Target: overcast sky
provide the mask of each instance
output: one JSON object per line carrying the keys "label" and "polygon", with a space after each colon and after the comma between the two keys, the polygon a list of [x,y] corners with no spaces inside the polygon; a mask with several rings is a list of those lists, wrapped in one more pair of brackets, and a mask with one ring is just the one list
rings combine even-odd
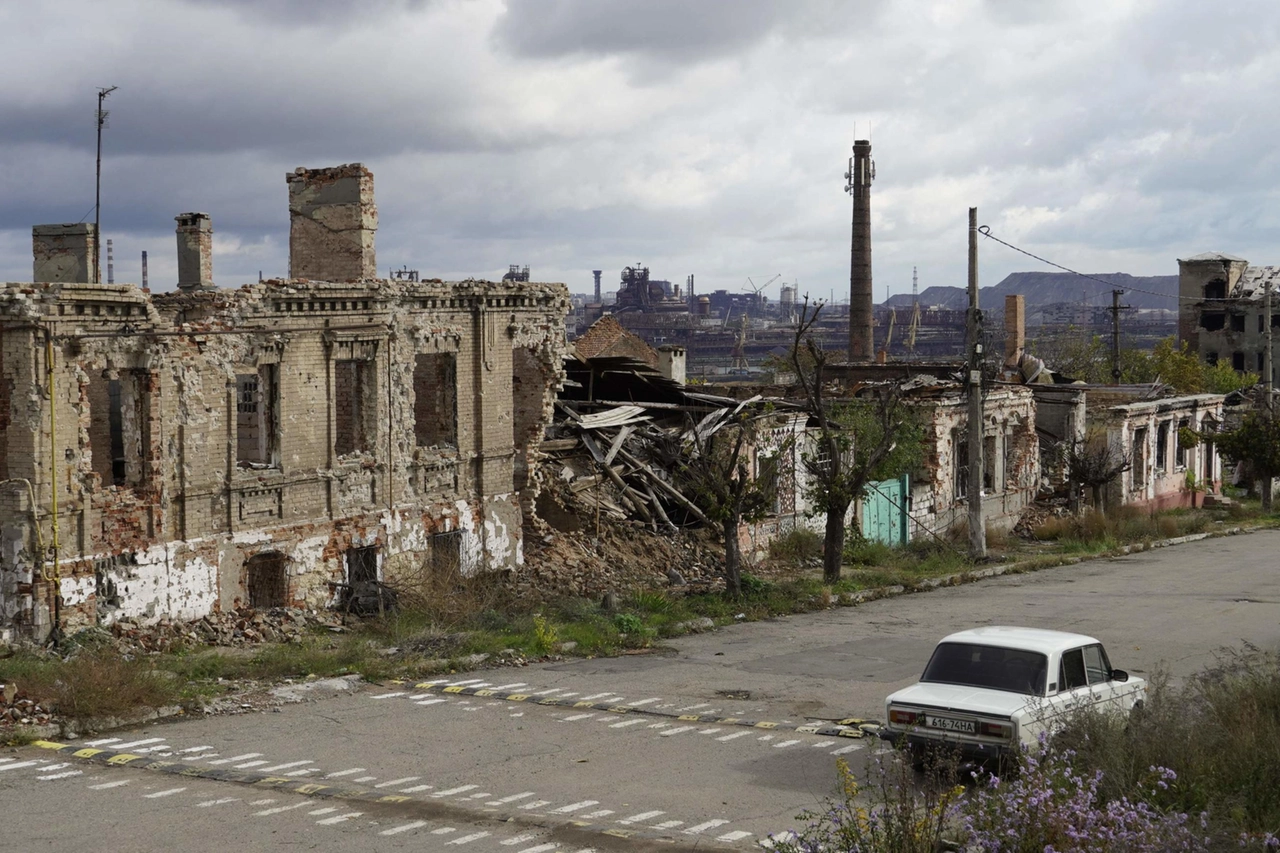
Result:
{"label": "overcast sky", "polygon": [[[1280,8],[1273,0],[1105,0],[361,0],[63,0],[58,3],[0,2],[0,281],[31,279],[30,226],[92,218],[96,89],[114,84],[103,161],[102,235],[115,241],[116,281],[138,281],[140,250],[149,250],[152,288],[169,290],[176,280],[174,215],[208,211],[215,230],[214,279],[225,288],[287,271],[286,171],[360,161],[373,170],[380,216],[376,255],[381,271],[406,265],[432,277],[499,277],[510,263],[529,264],[536,280],[564,281],[574,292],[590,291],[593,268],[615,289],[621,267],[642,261],[656,277],[734,291],[777,274],[815,296],[848,296],[850,205],[842,177],[854,138],[871,137],[878,174],[872,193],[875,296],[910,291],[913,265],[922,286],[965,284],[967,207],[997,235],[1067,266],[1093,273],[1176,274],[1176,258],[1214,249],[1266,264],[1279,262]],[[985,239],[980,245],[981,283],[991,286],[1011,271],[1047,268]]]}

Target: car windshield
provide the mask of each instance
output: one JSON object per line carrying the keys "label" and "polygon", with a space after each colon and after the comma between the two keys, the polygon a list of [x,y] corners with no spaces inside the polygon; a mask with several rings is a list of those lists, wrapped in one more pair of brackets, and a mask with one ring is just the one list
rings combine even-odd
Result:
{"label": "car windshield", "polygon": [[992,689],[1029,695],[1044,696],[1047,659],[1044,654],[1024,650],[965,643],[941,643],[935,650],[921,678],[923,682],[951,684]]}

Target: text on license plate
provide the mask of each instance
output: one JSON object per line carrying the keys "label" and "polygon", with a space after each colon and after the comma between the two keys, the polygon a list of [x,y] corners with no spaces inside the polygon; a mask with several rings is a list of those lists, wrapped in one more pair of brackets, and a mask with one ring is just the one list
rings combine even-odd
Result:
{"label": "text on license plate", "polygon": [[976,732],[975,722],[971,720],[963,720],[943,717],[927,716],[926,721],[927,728],[964,733],[973,734]]}

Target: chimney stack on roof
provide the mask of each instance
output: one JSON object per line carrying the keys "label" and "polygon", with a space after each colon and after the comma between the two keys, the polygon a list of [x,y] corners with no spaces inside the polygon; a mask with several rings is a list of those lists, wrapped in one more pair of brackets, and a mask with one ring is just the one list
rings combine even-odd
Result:
{"label": "chimney stack on roof", "polygon": [[378,218],[374,197],[373,174],[361,164],[353,163],[330,168],[308,169],[300,167],[286,176],[289,192],[290,228],[290,278],[340,282],[376,279],[375,240]]}
{"label": "chimney stack on roof", "polygon": [[92,268],[97,236],[96,226],[92,223],[35,225],[32,230],[33,248],[33,282],[87,283],[92,281]]}
{"label": "chimney stack on roof", "polygon": [[178,288],[183,291],[216,290],[212,276],[212,229],[210,216],[206,213],[190,212],[175,216],[176,224],[178,275]]}

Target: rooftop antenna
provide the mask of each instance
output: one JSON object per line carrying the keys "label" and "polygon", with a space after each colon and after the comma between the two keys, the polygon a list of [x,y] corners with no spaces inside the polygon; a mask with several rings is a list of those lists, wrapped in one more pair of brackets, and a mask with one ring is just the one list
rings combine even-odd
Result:
{"label": "rooftop antenna", "polygon": [[103,108],[104,100],[119,87],[111,86],[98,89],[98,107],[96,112],[97,150],[95,192],[95,226],[93,250],[93,283],[100,283],[100,257],[99,253],[100,233],[100,193],[102,150],[102,131],[107,125],[109,112]]}

